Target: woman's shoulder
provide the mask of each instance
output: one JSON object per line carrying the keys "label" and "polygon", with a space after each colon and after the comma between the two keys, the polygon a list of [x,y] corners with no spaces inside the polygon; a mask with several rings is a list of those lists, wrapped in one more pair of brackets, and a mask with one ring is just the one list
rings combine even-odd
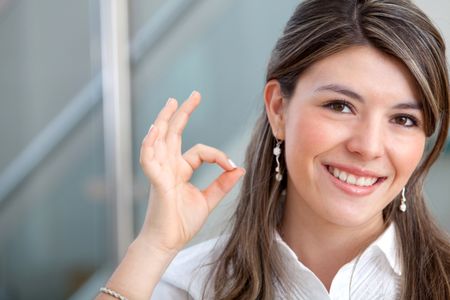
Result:
{"label": "woman's shoulder", "polygon": [[179,252],[173,260],[165,272],[160,282],[155,289],[152,299],[178,299],[175,297],[184,297],[184,299],[201,299],[205,285],[210,277],[213,265],[220,254],[226,240],[226,236],[222,236],[208,240],[187,248]]}

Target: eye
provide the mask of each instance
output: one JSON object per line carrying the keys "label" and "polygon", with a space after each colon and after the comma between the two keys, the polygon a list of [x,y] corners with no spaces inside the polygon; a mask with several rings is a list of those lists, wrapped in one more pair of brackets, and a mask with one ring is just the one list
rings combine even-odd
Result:
{"label": "eye", "polygon": [[337,100],[326,103],[322,106],[333,111],[341,113],[351,113],[353,112],[351,104],[349,102],[342,100]]}
{"label": "eye", "polygon": [[406,127],[414,127],[418,126],[418,121],[415,117],[408,115],[398,115],[393,118],[393,122],[396,124]]}

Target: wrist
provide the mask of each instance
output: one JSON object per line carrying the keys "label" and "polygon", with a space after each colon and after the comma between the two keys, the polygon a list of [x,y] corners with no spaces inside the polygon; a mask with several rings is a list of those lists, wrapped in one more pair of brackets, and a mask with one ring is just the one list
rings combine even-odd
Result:
{"label": "wrist", "polygon": [[177,253],[179,251],[161,248],[157,241],[138,236],[129,246],[124,258],[119,265],[111,277],[106,286],[108,288],[127,297],[129,299],[149,299],[154,288],[160,280],[163,274]]}
{"label": "wrist", "polygon": [[181,248],[175,247],[169,247],[165,246],[163,241],[156,238],[152,238],[141,234],[139,234],[135,240],[130,244],[128,251],[135,252],[151,253],[153,257],[157,257],[163,260],[175,257],[177,253],[181,250]]}

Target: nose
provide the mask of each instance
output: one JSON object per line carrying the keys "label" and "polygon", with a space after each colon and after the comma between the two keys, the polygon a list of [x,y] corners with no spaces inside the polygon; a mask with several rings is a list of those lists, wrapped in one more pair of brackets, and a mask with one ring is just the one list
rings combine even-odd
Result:
{"label": "nose", "polygon": [[361,159],[366,160],[372,160],[380,157],[384,155],[385,151],[386,142],[386,138],[382,129],[382,121],[372,119],[359,122],[355,126],[352,130],[349,138],[347,142],[347,149],[354,154],[358,155]]}

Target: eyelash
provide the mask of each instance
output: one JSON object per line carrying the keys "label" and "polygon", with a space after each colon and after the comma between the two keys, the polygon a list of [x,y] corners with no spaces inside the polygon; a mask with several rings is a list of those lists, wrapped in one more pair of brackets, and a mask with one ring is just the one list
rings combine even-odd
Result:
{"label": "eyelash", "polygon": [[[321,106],[334,112],[341,113],[345,113],[343,112],[332,108],[335,107],[336,109],[336,105],[343,105],[347,107],[353,114],[355,110],[352,104],[346,100],[338,99],[339,100],[334,100],[326,103]],[[393,120],[397,120],[400,118],[406,118],[410,120],[412,124],[410,125],[404,125],[397,123],[394,121],[392,121],[396,124],[407,128],[418,127],[420,124],[419,120],[415,117],[411,115],[407,114],[398,114],[393,117]],[[344,112],[347,113],[349,112]]]}
{"label": "eyelash", "polygon": [[337,99],[339,100],[334,100],[326,103],[322,105],[322,106],[331,110],[335,112],[341,113],[339,112],[342,112],[334,109],[332,108],[335,107],[335,105],[342,105],[347,106],[352,113],[354,112],[354,108],[352,104],[349,102],[345,100]]}
{"label": "eyelash", "polygon": [[406,118],[410,120],[412,124],[413,125],[406,125],[395,123],[401,126],[403,126],[407,128],[417,127],[419,126],[419,122],[417,118],[411,115],[405,114],[401,114],[394,116],[394,118],[392,119]]}

